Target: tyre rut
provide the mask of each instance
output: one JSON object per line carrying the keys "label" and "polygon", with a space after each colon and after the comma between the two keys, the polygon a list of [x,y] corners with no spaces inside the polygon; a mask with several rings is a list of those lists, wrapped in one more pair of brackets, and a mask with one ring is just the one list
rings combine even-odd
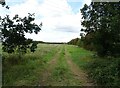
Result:
{"label": "tyre rut", "polygon": [[60,47],[60,51],[59,49],[58,53],[55,54],[52,60],[47,63],[47,67],[42,71],[41,78],[39,84],[39,86],[47,86],[48,82],[48,78],[50,77],[53,70],[54,70],[60,56],[60,54],[62,50]]}
{"label": "tyre rut", "polygon": [[71,58],[69,52],[68,53],[65,47],[65,59],[66,59],[71,71],[73,75],[74,79],[78,80],[81,84],[81,86],[93,86],[93,83],[88,79],[87,74],[74,63]]}

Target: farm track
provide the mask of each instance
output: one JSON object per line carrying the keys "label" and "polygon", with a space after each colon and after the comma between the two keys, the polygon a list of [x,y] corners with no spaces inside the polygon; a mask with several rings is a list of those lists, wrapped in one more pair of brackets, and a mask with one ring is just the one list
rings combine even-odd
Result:
{"label": "farm track", "polygon": [[66,59],[70,69],[72,73],[73,78],[81,84],[80,86],[93,86],[93,83],[87,78],[87,74],[76,65],[72,60],[69,53],[66,49],[65,47],[65,59]]}
{"label": "farm track", "polygon": [[59,50],[58,51],[54,56],[52,60],[47,63],[47,67],[43,70],[41,75],[39,76],[41,77],[40,80],[39,85],[42,86],[46,86],[53,80],[50,81],[49,77],[50,78],[52,74],[52,73],[55,69],[55,67],[56,67],[60,57],[62,51],[64,48],[64,53],[65,53],[63,58],[65,58],[63,59],[67,62],[68,66],[69,71],[70,69],[71,75],[73,79],[76,83],[75,82],[76,86],[93,86],[93,83],[87,78],[87,74],[76,65],[72,60],[70,54],[67,50],[64,44],[64,46],[63,46],[58,48]]}
{"label": "farm track", "polygon": [[[48,83],[48,79],[51,75],[51,74],[55,67],[57,63],[60,56],[60,54],[62,50],[62,48],[57,48],[60,49],[54,56],[52,60],[47,63],[47,68],[44,69],[41,76],[39,84],[41,85],[39,86],[46,86]],[[58,47],[59,47],[59,46],[58,45]]]}
{"label": "farm track", "polygon": [[[79,66],[80,61],[83,61],[80,59],[85,59],[81,57],[74,57],[73,58],[74,54],[77,54],[77,56],[82,53],[82,50],[77,53],[73,50],[76,49],[74,50],[78,49],[64,44],[60,45],[56,44],[57,45],[47,45],[43,44],[45,45],[39,45],[39,47],[35,53],[28,53],[25,58],[26,60],[24,63],[24,64],[13,65],[9,71],[7,67],[7,69],[4,77],[5,79],[4,81],[6,86],[11,85],[19,86],[24,85],[41,86],[93,86],[92,82],[87,78],[87,74],[82,70],[81,69]],[[78,64],[74,62],[76,60],[74,59],[80,60]],[[7,81],[8,79],[8,83]],[[23,74],[20,74],[21,73]]]}

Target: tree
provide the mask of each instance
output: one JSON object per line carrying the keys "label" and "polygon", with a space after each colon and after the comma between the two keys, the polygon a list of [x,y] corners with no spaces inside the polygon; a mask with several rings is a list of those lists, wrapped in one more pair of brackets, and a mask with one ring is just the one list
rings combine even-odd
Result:
{"label": "tree", "polygon": [[3,7],[5,4],[5,0],[0,0],[0,3]]}
{"label": "tree", "polygon": [[79,38],[77,38],[70,40],[68,43],[68,44],[80,46],[81,41],[80,40]]}
{"label": "tree", "polygon": [[93,51],[94,49],[94,47],[93,42],[91,42],[93,39],[93,33],[89,33],[89,34],[84,35],[86,36],[81,36],[81,42],[83,43],[82,46],[84,48],[88,50],[89,50]]}
{"label": "tree", "polygon": [[120,56],[120,26],[120,2],[93,2],[88,6],[85,4],[83,8],[82,7],[81,12],[83,16],[82,18],[84,19],[81,24],[86,28],[80,30],[83,31],[87,33],[87,35],[93,34],[92,35],[93,39],[91,40],[91,43],[95,44],[94,45],[95,49],[97,52],[99,56],[105,56],[109,55],[116,56]]}
{"label": "tree", "polygon": [[0,4],[4,7],[6,5],[6,8],[9,9],[10,8],[8,5],[7,6],[5,0],[0,0]]}
{"label": "tree", "polygon": [[3,51],[10,53],[16,52],[17,51],[19,53],[26,53],[26,52],[28,48],[32,51],[30,52],[34,52],[37,47],[37,43],[32,41],[32,39],[29,39],[25,38],[25,33],[31,33],[29,34],[33,33],[37,34],[41,29],[42,23],[39,25],[35,24],[34,21],[35,19],[33,14],[29,14],[27,17],[21,18],[17,15],[15,15],[11,20],[8,14],[6,17],[0,19],[0,24],[1,22],[0,28],[2,41],[3,49],[2,47]]}

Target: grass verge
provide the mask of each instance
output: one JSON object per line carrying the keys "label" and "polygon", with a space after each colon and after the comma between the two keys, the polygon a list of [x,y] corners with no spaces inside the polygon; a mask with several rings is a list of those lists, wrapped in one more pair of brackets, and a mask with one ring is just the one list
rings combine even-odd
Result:
{"label": "grass verge", "polygon": [[67,46],[67,49],[70,53],[73,61],[81,68],[87,71],[87,72],[89,76],[94,82],[95,83],[98,85],[107,86],[120,86],[120,58],[102,58],[95,56],[94,57],[94,53],[83,49],[84,48],[79,48],[75,46]]}
{"label": "grass verge", "polygon": [[59,47],[60,46],[55,45],[51,45],[42,44],[38,45],[38,49],[33,53],[28,52],[27,54],[22,57],[22,59],[18,59],[17,55],[13,54],[14,55],[2,54],[4,55],[2,59],[3,59],[3,86],[19,86],[26,85],[28,86],[35,85],[38,80],[39,80],[38,77],[41,70],[45,68],[44,67],[46,63],[47,62],[51,60],[54,55],[57,51]]}
{"label": "grass verge", "polygon": [[66,47],[67,51],[69,52],[72,58],[71,58],[73,62],[75,62],[80,68],[84,69],[84,68],[87,64],[93,60],[92,56],[93,54],[93,53],[82,48],[76,47],[78,46],[69,45],[67,46]]}

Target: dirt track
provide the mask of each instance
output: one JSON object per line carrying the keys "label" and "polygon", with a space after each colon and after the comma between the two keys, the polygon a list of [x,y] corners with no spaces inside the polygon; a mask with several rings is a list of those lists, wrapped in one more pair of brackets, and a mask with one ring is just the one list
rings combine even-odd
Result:
{"label": "dirt track", "polygon": [[[76,83],[77,81],[76,85],[77,84],[76,86],[93,86],[93,83],[87,78],[87,74],[82,70],[73,62],[69,53],[65,47],[64,45],[63,49],[64,47],[64,53],[65,53],[63,58],[65,59],[68,65],[72,75],[71,75],[73,79],[73,81],[74,79]],[[51,82],[49,78],[51,75],[51,74],[54,70],[58,62],[58,60],[60,57],[60,53],[62,52],[62,48],[60,48],[59,52],[56,53],[51,61],[47,63],[47,66],[43,71],[40,77],[41,77],[40,80],[40,84],[38,85],[42,86],[46,86],[47,85],[48,87],[49,83],[50,82]]]}
{"label": "dirt track", "polygon": [[80,82],[81,82],[81,86],[93,86],[92,82],[87,78],[87,74],[82,70],[74,63],[73,62],[71,58],[69,53],[68,53],[66,49],[65,50],[65,57],[70,68],[70,70],[71,70],[74,77],[74,78]]}
{"label": "dirt track", "polygon": [[48,85],[48,79],[50,75],[51,77],[51,74],[55,67],[57,63],[57,61],[60,56],[61,50],[63,49],[60,49],[59,52],[56,53],[53,58],[49,63],[48,61],[48,66],[50,67],[45,68],[40,77],[41,77],[40,82],[40,86],[46,86],[47,83]]}

